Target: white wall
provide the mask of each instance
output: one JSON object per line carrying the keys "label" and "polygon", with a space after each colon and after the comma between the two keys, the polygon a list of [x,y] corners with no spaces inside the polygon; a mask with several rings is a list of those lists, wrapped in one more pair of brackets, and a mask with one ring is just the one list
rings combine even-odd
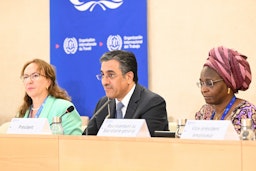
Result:
{"label": "white wall", "polygon": [[[255,31],[256,29],[256,1],[252,0],[207,0],[182,1],[166,0],[148,0],[148,29],[149,51],[149,88],[155,92],[163,96],[166,100],[169,117],[175,120],[178,118],[193,118],[194,113],[199,109],[204,102],[199,89],[196,86],[202,66],[206,59],[209,51],[212,47],[222,45],[233,48],[248,56],[253,74],[253,80],[249,91],[239,93],[238,97],[242,97],[256,104],[255,89],[255,77],[256,53],[255,49],[256,41]],[[21,0],[17,1],[0,1],[0,23],[1,21],[0,34],[1,39],[0,48],[0,56],[2,60],[0,64],[1,77],[0,118],[0,124],[15,115],[24,95],[23,85],[19,78],[21,68],[25,62],[33,58],[41,58],[49,62],[50,47],[49,46],[49,1],[45,0]]]}
{"label": "white wall", "polygon": [[25,62],[34,58],[41,58],[49,62],[49,25],[49,2],[46,0],[20,0],[18,1],[0,1],[0,24],[1,22],[0,33],[1,40],[0,47],[0,57],[2,62],[0,64],[1,81],[0,98],[0,124],[14,116],[22,102],[24,94],[23,85],[19,77],[22,68]]}
{"label": "white wall", "polygon": [[255,88],[256,58],[255,44],[256,46],[256,37],[255,33],[256,27],[256,0],[246,0],[242,1],[238,0],[197,0],[191,1],[157,0],[148,0],[148,14],[149,48],[150,88],[155,91],[164,96],[167,102],[169,116],[175,118],[194,118],[194,114],[201,106],[205,102],[195,83],[198,81],[201,69],[208,55],[208,51],[213,47],[221,45],[235,49],[248,56],[248,60],[251,65],[253,80],[249,90],[240,93],[236,96],[247,99],[256,104]]}

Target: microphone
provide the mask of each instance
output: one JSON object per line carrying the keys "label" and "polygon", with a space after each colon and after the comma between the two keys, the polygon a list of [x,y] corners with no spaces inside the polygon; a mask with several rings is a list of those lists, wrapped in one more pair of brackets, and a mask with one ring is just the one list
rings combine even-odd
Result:
{"label": "microphone", "polygon": [[64,117],[62,116],[73,111],[74,110],[74,106],[69,106],[66,111],[66,112],[61,115],[60,118]]}
{"label": "microphone", "polygon": [[[97,110],[89,121],[88,123],[96,117],[106,106],[107,105],[113,100],[109,99]],[[86,128],[86,135],[88,135],[88,128]],[[108,115],[107,114],[107,116],[108,116]]]}
{"label": "microphone", "polygon": [[60,122],[61,124],[62,120],[62,117],[66,114],[72,112],[74,110],[74,106],[69,106],[65,112],[66,113],[64,113],[60,116],[59,117],[57,116],[53,117],[53,122],[49,125],[51,125],[55,122]]}

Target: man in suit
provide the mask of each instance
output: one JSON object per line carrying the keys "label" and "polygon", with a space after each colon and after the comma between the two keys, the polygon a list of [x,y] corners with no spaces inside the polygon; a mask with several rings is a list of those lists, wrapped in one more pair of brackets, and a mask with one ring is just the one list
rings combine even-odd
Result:
{"label": "man in suit", "polygon": [[[101,73],[96,77],[101,81],[105,91],[106,96],[100,99],[96,106],[95,112],[98,111],[107,100],[111,99],[110,103],[105,107],[95,116],[91,119],[83,135],[96,135],[98,132],[105,118],[114,118],[141,119],[145,119],[151,136],[154,136],[154,130],[164,131],[168,131],[168,123],[166,107],[166,103],[164,99],[158,94],[154,93],[142,86],[138,84],[137,66],[137,62],[134,54],[130,52],[121,50],[115,50],[106,53],[100,58],[101,66]],[[122,103],[121,108],[121,112],[117,112],[117,107],[120,101]]]}

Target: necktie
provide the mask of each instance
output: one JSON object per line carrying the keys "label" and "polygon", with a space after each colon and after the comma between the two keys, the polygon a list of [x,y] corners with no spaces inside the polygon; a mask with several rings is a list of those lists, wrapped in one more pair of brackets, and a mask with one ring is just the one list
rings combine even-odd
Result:
{"label": "necktie", "polygon": [[119,102],[117,103],[116,116],[117,119],[122,119],[123,117],[123,115],[121,109],[122,109],[124,105],[123,106],[122,102]]}

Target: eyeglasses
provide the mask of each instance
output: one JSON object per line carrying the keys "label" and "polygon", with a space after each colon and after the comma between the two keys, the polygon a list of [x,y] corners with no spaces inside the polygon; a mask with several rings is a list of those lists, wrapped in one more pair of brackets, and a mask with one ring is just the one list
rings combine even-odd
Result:
{"label": "eyeglasses", "polygon": [[215,83],[222,81],[224,80],[222,79],[218,79],[220,80],[206,80],[204,83],[203,81],[197,82],[197,86],[200,88],[203,86],[209,87],[213,87]]}
{"label": "eyeglasses", "polygon": [[103,78],[111,79],[111,80],[115,78],[116,76],[117,78],[117,74],[112,73],[106,74],[104,74],[100,73],[102,74],[98,74],[97,73],[96,78],[101,81]]}
{"label": "eyeglasses", "polygon": [[22,81],[25,82],[29,80],[29,78],[33,81],[38,80],[40,76],[46,77],[46,76],[39,73],[34,73],[30,75],[25,75],[21,76]]}

